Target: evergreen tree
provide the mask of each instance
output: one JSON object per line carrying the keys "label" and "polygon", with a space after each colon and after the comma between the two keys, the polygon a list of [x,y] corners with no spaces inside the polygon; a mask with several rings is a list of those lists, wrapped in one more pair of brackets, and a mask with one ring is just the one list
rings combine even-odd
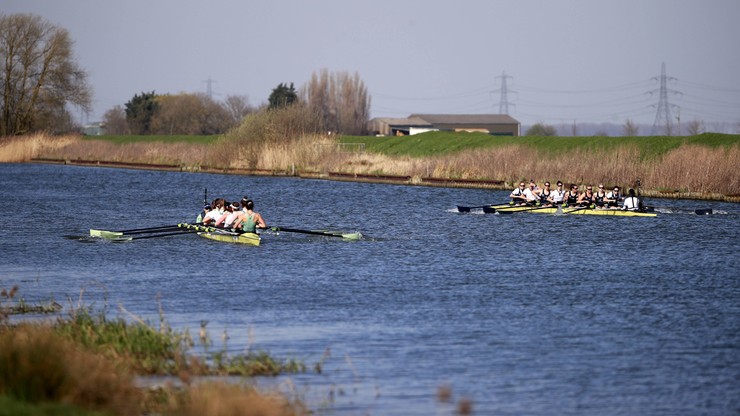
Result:
{"label": "evergreen tree", "polygon": [[280,83],[271,93],[268,100],[270,109],[281,108],[287,107],[297,101],[298,96],[293,83],[291,83],[289,87],[287,84]]}
{"label": "evergreen tree", "polygon": [[156,93],[153,91],[149,93],[142,92],[141,95],[137,94],[129,101],[125,105],[126,118],[130,130],[132,134],[149,134],[151,131],[151,121],[158,107],[156,100]]}

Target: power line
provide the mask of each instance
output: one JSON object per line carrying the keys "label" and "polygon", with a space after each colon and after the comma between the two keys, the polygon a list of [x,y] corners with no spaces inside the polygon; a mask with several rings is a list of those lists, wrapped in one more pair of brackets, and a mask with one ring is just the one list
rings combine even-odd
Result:
{"label": "power line", "polygon": [[[667,76],[666,73],[665,63],[663,61],[661,68],[661,74],[659,78],[660,86],[659,91],[659,101],[657,107],[656,115],[651,134],[657,134],[658,126],[665,123],[665,133],[669,136],[671,135],[673,126],[672,121],[670,108],[672,108],[668,101],[668,93],[677,94],[681,93],[678,91],[667,89],[667,82],[670,80],[675,80],[675,78]],[[656,92],[656,90],[649,92],[652,93]],[[652,79],[658,79],[657,77]]]}
{"label": "power line", "polygon": [[504,70],[501,76],[497,76],[496,78],[501,78],[500,96],[499,105],[499,114],[504,114],[509,115],[508,87],[507,89],[507,79],[512,79],[513,77],[506,75]]}
{"label": "power line", "polygon": [[207,96],[212,99],[213,97],[213,93],[212,84],[218,82],[214,80],[209,76],[207,80],[203,81],[203,82],[207,84],[206,93]]}

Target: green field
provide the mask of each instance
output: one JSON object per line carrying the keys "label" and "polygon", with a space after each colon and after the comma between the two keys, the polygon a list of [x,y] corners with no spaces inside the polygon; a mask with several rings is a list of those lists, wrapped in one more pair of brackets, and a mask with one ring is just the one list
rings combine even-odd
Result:
{"label": "green field", "polygon": [[394,156],[427,157],[470,149],[517,145],[529,146],[536,150],[556,155],[576,150],[607,150],[626,145],[633,145],[638,147],[643,158],[651,158],[662,154],[683,144],[694,144],[710,146],[730,146],[740,144],[740,135],[732,135],[713,133],[707,133],[695,136],[681,137],[653,136],[621,137],[549,137],[527,136],[516,137],[506,136],[494,136],[483,133],[471,133],[436,131],[410,136],[385,136],[381,137],[369,136],[340,136],[341,143],[364,143],[366,151]]}
{"label": "green field", "polygon": [[[589,136],[577,137],[545,136],[495,136],[483,133],[475,133],[436,131],[410,136],[339,136],[340,143],[364,143],[366,151],[394,156],[428,157],[471,149],[518,145],[528,146],[535,150],[557,155],[577,150],[584,151],[606,151],[626,145],[632,145],[638,148],[643,159],[648,159],[658,156],[683,144],[695,144],[713,147],[722,146],[731,146],[740,144],[740,135],[712,133],[684,137],[664,136],[610,137]],[[102,136],[85,136],[84,140],[102,140],[120,144],[140,142],[159,142],[166,143],[181,142],[207,144],[214,142],[224,136],[218,135],[201,136],[183,135],[161,136],[153,135],[104,135]]]}

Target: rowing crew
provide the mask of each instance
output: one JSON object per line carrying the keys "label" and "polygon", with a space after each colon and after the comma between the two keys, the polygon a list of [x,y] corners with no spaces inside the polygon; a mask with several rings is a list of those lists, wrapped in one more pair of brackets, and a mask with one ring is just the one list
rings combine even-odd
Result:
{"label": "rowing crew", "polygon": [[[602,183],[598,187],[598,191],[594,192],[591,185],[586,186],[583,192],[578,191],[579,185],[572,184],[569,190],[564,190],[562,181],[557,182],[557,189],[550,189],[550,182],[544,182],[544,188],[539,188],[532,179],[527,187],[525,182],[520,182],[518,187],[513,190],[510,195],[512,205],[535,205],[545,207],[559,205],[582,207],[593,207],[599,209],[618,209],[622,197],[619,186],[615,186],[611,191],[606,192]],[[635,211],[640,209],[641,204],[633,189],[629,189],[628,197],[624,199],[621,209]]]}
{"label": "rowing crew", "polygon": [[219,228],[238,230],[255,233],[257,228],[263,229],[268,228],[263,218],[259,213],[254,211],[254,202],[245,196],[239,202],[228,202],[221,198],[214,199],[211,204],[207,204],[203,207],[203,211],[198,215],[197,222]]}

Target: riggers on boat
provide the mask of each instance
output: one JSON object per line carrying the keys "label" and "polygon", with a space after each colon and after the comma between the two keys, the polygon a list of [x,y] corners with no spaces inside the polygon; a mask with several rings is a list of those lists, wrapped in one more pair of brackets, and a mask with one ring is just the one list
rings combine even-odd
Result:
{"label": "riggers on boat", "polygon": [[257,233],[245,232],[236,232],[218,228],[200,225],[186,223],[182,223],[177,225],[180,229],[196,231],[200,237],[223,242],[246,244],[256,246],[260,245],[261,238]]}

